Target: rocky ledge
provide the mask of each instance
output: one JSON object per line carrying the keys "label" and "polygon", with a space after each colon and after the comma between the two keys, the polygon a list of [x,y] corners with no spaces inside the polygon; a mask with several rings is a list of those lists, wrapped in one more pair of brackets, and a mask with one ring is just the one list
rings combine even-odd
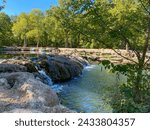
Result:
{"label": "rocky ledge", "polygon": [[10,112],[21,113],[28,112],[26,113],[39,112],[45,113],[48,112],[48,113],[55,112],[61,112],[59,113],[66,112],[75,112],[70,110],[64,106],[61,105],[59,99],[57,95],[51,88],[51,87],[46,84],[38,72],[38,69],[43,69],[51,78],[54,82],[61,82],[72,78],[79,75],[82,71],[84,65],[88,64],[87,63],[86,61],[80,58],[62,56],[48,55],[44,55],[39,57],[38,57],[31,60],[27,58],[20,58],[5,60],[0,63],[0,112]]}
{"label": "rocky ledge", "polygon": [[[52,81],[55,82],[62,82],[73,78],[81,74],[82,71],[84,66],[88,64],[88,62],[82,58],[80,57],[75,57],[59,55],[41,55],[38,57],[30,59],[28,58],[18,57],[14,59],[9,59],[2,62],[1,61],[0,72],[4,72],[9,71],[11,72],[13,69],[16,73],[17,72],[22,69],[24,71],[26,71],[32,73],[38,72],[38,70],[44,70],[49,77],[51,77]],[[15,68],[14,64],[19,65],[21,65]],[[7,67],[6,64],[9,64],[8,66],[13,66],[13,68],[11,67]]]}

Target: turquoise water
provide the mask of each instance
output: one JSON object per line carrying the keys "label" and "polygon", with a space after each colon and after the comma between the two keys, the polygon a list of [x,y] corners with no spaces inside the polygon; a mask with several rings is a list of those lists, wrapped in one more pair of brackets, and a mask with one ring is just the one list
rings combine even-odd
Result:
{"label": "turquoise water", "polygon": [[107,69],[106,71],[103,66],[97,65],[92,65],[85,67],[85,69],[83,70],[83,74],[79,77],[67,82],[60,84],[63,86],[62,90],[60,94],[61,99],[61,103],[69,108],[74,110],[78,112],[86,112],[90,113],[92,112],[105,113],[112,112],[112,109],[109,104],[105,99],[105,96],[107,89],[104,88],[109,87],[114,87],[119,84],[125,80],[125,77],[120,75],[119,77],[115,74],[110,73]]}

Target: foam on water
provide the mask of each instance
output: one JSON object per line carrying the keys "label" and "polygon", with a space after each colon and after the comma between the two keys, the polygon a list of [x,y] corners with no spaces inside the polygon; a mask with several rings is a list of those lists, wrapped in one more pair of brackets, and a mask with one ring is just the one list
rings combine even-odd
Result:
{"label": "foam on water", "polygon": [[38,71],[40,75],[45,79],[43,80],[46,80],[48,86],[50,86],[52,90],[53,90],[57,93],[60,93],[62,89],[63,86],[58,84],[54,84],[52,80],[46,73],[43,69],[41,69],[39,65],[36,65],[35,67]]}
{"label": "foam on water", "polygon": [[89,66],[85,66],[84,69],[84,70],[89,71],[94,70],[92,69],[96,67],[96,65],[87,65]]}

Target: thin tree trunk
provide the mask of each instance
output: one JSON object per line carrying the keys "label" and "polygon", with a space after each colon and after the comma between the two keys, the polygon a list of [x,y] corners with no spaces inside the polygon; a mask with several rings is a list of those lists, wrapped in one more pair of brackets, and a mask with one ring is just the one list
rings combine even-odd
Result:
{"label": "thin tree trunk", "polygon": [[65,44],[65,48],[68,48],[69,44],[69,32],[67,30],[66,32],[65,36],[66,34]]}
{"label": "thin tree trunk", "polygon": [[37,40],[37,49],[39,46],[39,40]]}
{"label": "thin tree trunk", "polygon": [[126,51],[129,52],[129,46],[127,42],[126,45]]}
{"label": "thin tree trunk", "polygon": [[80,43],[80,32],[77,36],[77,47],[79,47]]}
{"label": "thin tree trunk", "polygon": [[23,47],[27,47],[27,39],[25,34],[24,39],[24,43]]}
{"label": "thin tree trunk", "polygon": [[134,92],[134,98],[135,102],[139,102],[137,103],[141,102],[142,97],[140,89],[142,80],[143,76],[142,78],[142,73],[144,69],[145,60],[146,56],[146,53],[148,48],[150,36],[150,12],[148,15],[148,22],[147,35],[145,40],[145,44],[143,50],[141,58],[140,57],[138,62],[139,62],[137,73],[136,81],[135,84],[136,82]]}

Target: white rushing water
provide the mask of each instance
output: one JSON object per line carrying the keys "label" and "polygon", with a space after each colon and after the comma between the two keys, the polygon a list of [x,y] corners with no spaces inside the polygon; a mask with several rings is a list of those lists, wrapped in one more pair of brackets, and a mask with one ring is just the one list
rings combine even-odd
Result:
{"label": "white rushing water", "polygon": [[46,74],[44,70],[40,70],[38,71],[43,78],[47,81],[47,83],[51,88],[53,90],[57,93],[61,92],[63,86],[58,84],[54,84],[52,81],[52,79]]}
{"label": "white rushing water", "polygon": [[45,69],[41,69],[40,66],[36,65],[35,67],[38,71],[39,73],[44,79],[45,80],[47,81],[47,85],[51,87],[51,89],[55,91],[56,93],[60,93],[62,89],[63,86],[58,84],[54,84],[52,81],[52,79],[48,76],[44,70]]}

